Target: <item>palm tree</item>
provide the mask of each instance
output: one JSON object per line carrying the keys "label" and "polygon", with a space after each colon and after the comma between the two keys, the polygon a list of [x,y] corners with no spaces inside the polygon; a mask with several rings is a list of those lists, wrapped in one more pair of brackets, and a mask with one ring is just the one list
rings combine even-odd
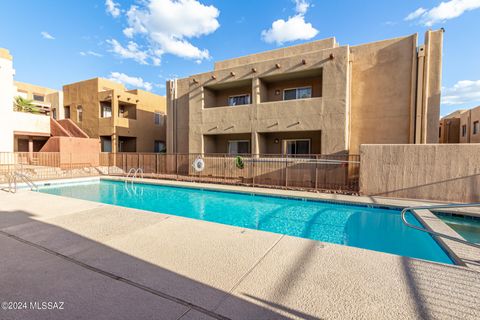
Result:
{"label": "palm tree", "polygon": [[22,96],[17,96],[13,99],[15,99],[14,106],[14,110],[17,111],[35,113],[39,113],[42,111],[37,106],[32,103],[34,101],[21,97]]}

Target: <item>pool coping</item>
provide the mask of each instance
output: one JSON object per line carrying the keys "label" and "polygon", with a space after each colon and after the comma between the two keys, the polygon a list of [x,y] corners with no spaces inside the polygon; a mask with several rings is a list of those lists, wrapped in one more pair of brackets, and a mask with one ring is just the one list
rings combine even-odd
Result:
{"label": "pool coping", "polygon": [[[303,191],[298,191],[252,187],[224,185],[207,183],[189,182],[144,178],[128,179],[136,183],[206,190],[211,191],[255,195],[321,202],[370,207],[384,209],[397,210],[412,206],[425,205],[432,205],[439,204],[439,202],[366,196],[356,196],[339,194],[319,193],[314,193]],[[456,266],[462,267],[466,267],[480,270],[480,265],[474,261],[479,259],[479,254],[472,248],[466,245],[432,236],[437,243],[445,252]],[[446,234],[463,239],[460,235],[428,210],[414,210],[413,214],[426,229]],[[97,176],[81,178],[62,179],[38,181],[36,184],[41,186],[105,180],[110,181],[126,181],[126,177],[112,176]]]}
{"label": "pool coping", "polygon": [[[400,318],[420,318],[424,309],[433,315],[442,315],[443,309],[439,309],[436,304],[439,294],[450,298],[448,308],[463,308],[464,303],[475,299],[466,300],[462,297],[472,297],[475,291],[470,286],[473,280],[480,279],[477,271],[456,265],[451,265],[414,258],[405,258],[393,254],[293,237],[281,236],[267,252],[251,264],[248,270],[239,272],[240,277],[224,290],[226,298],[219,300],[218,305],[212,310],[226,316],[237,314],[249,314],[248,304],[235,305],[235,299],[239,298],[251,302],[260,307],[279,306],[272,310],[295,310],[320,317],[340,315],[347,318],[356,318],[375,312],[377,318],[396,316]],[[24,189],[18,194],[24,194],[15,210],[26,210],[33,213],[46,223],[59,217],[74,215],[80,219],[85,210],[81,206],[71,212],[54,215],[45,215],[32,209],[32,204],[24,208],[25,199],[31,196],[43,198],[46,204],[52,202],[51,197],[58,197],[58,203],[91,202],[90,201],[33,192]],[[168,219],[163,219],[161,223],[181,219],[178,229],[199,228],[191,219],[173,216]],[[285,281],[284,270],[297,271],[300,267],[302,271],[300,278],[291,283]],[[197,221],[211,227],[211,234],[217,234],[214,230],[227,229],[238,229],[238,227],[218,224],[205,221]],[[147,286],[193,303],[195,301],[174,291],[157,286]],[[100,269],[133,281],[139,280],[130,273],[124,274],[108,266]],[[170,270],[197,282],[199,278],[193,273],[182,273],[181,270],[170,266]],[[94,213],[102,208],[114,207],[108,212],[117,213],[120,207],[107,204],[99,204],[98,208],[88,209]],[[382,305],[389,305],[383,313],[374,305],[371,311],[368,306],[372,299]],[[212,255],[218,258],[226,258],[232,254],[231,249]],[[480,311],[470,304],[463,315],[473,315]],[[25,240],[47,246],[39,242],[35,232],[32,238],[27,232]],[[98,243],[119,249],[102,238],[92,237]],[[370,297],[363,300],[366,304],[360,308],[354,307],[359,301],[352,297]],[[137,245],[136,250],[129,250],[122,247],[122,252],[134,256],[140,252]],[[277,291],[286,290],[293,293],[284,298],[276,296]],[[258,230],[251,230],[255,239],[266,232]],[[300,259],[302,253],[309,252],[313,260]],[[388,301],[401,299],[402,303],[387,303],[375,299],[384,299]],[[245,249],[244,257],[252,255],[249,248],[242,244]],[[380,290],[386,286],[399,294],[391,296],[392,291]],[[468,276],[469,281],[456,281],[457,277]],[[320,294],[324,288],[331,288],[336,291]],[[124,207],[125,211],[134,213],[138,210]],[[64,226],[68,231],[74,225],[70,222]],[[89,235],[80,233],[80,229],[71,229],[84,237]],[[15,199],[15,195],[4,194],[5,198]],[[348,281],[344,283],[344,278],[338,275],[348,275]],[[345,307],[352,306],[353,316]],[[68,257],[75,259],[75,254],[67,253]],[[257,296],[264,300],[249,299]],[[218,240],[222,239],[222,235],[213,238]],[[153,225],[146,225],[147,229],[141,229],[146,231]],[[272,304],[266,304],[261,301],[271,301]],[[125,239],[123,232],[119,237]],[[203,239],[201,234],[196,239]],[[18,237],[23,238],[22,231]],[[205,252],[213,252],[207,248]],[[236,259],[231,259],[234,265]],[[278,283],[284,284],[278,288]],[[442,288],[440,293],[436,288]],[[318,287],[321,282],[324,286]],[[210,282],[205,284],[212,286]]]}
{"label": "pool coping", "polygon": [[[435,236],[431,236],[444,248],[456,264],[466,266],[466,267],[480,271],[480,262],[478,250],[468,245],[445,238]],[[423,209],[425,210],[412,210],[417,218],[419,219],[427,230],[432,231],[465,240],[464,238],[429,210]]]}

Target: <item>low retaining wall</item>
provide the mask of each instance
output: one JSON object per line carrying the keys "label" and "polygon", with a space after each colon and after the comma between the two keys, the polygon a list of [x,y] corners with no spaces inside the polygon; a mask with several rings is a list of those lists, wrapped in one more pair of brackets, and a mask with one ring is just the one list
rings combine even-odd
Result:
{"label": "low retaining wall", "polygon": [[480,144],[428,144],[426,145],[362,145],[360,149],[361,168],[360,173],[360,193],[366,195],[387,196],[392,197],[460,202],[480,202]]}

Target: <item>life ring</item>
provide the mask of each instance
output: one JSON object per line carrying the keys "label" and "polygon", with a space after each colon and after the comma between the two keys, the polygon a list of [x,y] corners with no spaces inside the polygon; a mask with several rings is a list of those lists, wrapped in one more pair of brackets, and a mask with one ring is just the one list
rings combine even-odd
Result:
{"label": "life ring", "polygon": [[199,172],[203,171],[205,167],[205,163],[203,159],[201,158],[196,158],[192,164],[192,165],[195,171]]}

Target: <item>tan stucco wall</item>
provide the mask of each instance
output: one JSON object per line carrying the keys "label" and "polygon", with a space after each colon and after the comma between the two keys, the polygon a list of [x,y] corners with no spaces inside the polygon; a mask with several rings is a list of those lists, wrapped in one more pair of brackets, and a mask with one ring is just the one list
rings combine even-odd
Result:
{"label": "tan stucco wall", "polygon": [[440,122],[439,127],[440,125],[439,132],[439,143],[459,143],[460,141],[461,128],[460,125],[460,118],[449,118],[445,119],[441,119]]}
{"label": "tan stucco wall", "polygon": [[[348,86],[347,82],[349,51],[348,47],[337,47],[329,50],[322,50],[294,57],[265,61],[224,70],[214,71],[216,79],[212,79],[212,72],[196,75],[189,78],[177,80],[176,121],[178,125],[176,129],[170,131],[173,136],[177,130],[177,135],[184,138],[177,138],[177,152],[185,152],[189,151],[194,153],[203,151],[202,138],[203,134],[230,134],[260,132],[267,132],[322,131],[324,140],[322,147],[324,153],[334,153],[348,150],[345,132],[348,118],[347,97]],[[295,72],[301,77],[301,72],[323,68],[323,77],[331,80],[323,84],[322,97],[298,100],[257,103],[260,99],[259,87],[261,78]],[[252,87],[252,104],[244,106],[212,108],[204,109],[205,99],[205,92],[202,85],[224,84],[238,80],[251,79]],[[259,152],[256,141],[252,141],[252,152]],[[188,126],[188,140],[184,140],[186,136],[179,125],[184,128]],[[301,59],[308,61],[305,65],[301,63]],[[330,54],[334,54],[334,59],[330,59]],[[274,64],[279,64],[281,68],[276,68]],[[252,72],[252,68],[256,68],[256,72]],[[231,76],[232,71],[236,76]],[[188,143],[188,148],[183,144]]]}
{"label": "tan stucco wall", "polygon": [[334,37],[330,38],[310,42],[303,44],[267,51],[242,57],[221,61],[215,62],[214,70],[227,69],[253,63],[261,62],[266,60],[279,59],[283,58],[320,50],[333,48],[338,46]]}
{"label": "tan stucco wall", "polygon": [[480,144],[428,144],[426,145],[362,145],[360,149],[360,192],[365,195],[374,195],[405,198],[463,202],[480,202],[480,174],[478,167],[480,160]]}
{"label": "tan stucco wall", "polygon": [[438,143],[438,129],[437,125],[440,114],[441,86],[442,66],[443,30],[438,30],[436,31],[427,31],[425,35],[425,48],[426,50],[425,79],[423,91],[424,97],[424,119],[425,123],[422,132],[426,135],[425,140],[421,143]]}
{"label": "tan stucco wall", "polygon": [[[164,115],[160,125],[155,125],[154,118],[154,113],[159,112],[166,115],[166,103],[164,97],[141,90],[126,90],[124,86],[116,82],[100,78],[95,78],[67,85],[64,86],[64,106],[70,105],[71,119],[91,137],[96,138],[103,136],[112,136],[113,151],[117,151],[116,146],[119,136],[136,137],[136,152],[154,152],[154,140],[166,141],[166,123]],[[118,107],[120,102],[136,105],[136,119],[120,118],[118,115]],[[100,101],[106,100],[109,95],[112,102],[112,118],[101,118]],[[77,122],[77,108],[80,104],[83,109],[83,122]]]}
{"label": "tan stucco wall", "polygon": [[[391,143],[395,144],[437,142],[440,101],[441,60],[443,31],[427,31],[425,45],[421,46],[417,55],[417,34],[355,46],[338,46],[333,38],[261,53],[240,58],[217,62],[213,71],[167,82],[167,96],[169,114],[167,136],[167,149],[171,152],[202,152],[205,148],[203,135],[239,134],[252,133],[252,153],[259,153],[266,147],[258,133],[321,131],[321,154],[346,153],[358,154],[360,143]],[[284,88],[309,85],[313,86],[313,97],[309,99],[282,101]],[[248,92],[245,82],[251,85],[252,105],[210,108],[210,106],[224,105],[229,94]],[[282,92],[276,96],[275,90]]]}
{"label": "tan stucco wall", "polygon": [[45,95],[57,92],[59,91],[57,90],[45,87],[27,83],[24,82],[14,81],[15,85],[16,86],[18,90],[22,90],[27,92],[28,93],[28,97],[29,99],[33,99],[33,93],[38,94]]}
{"label": "tan stucco wall", "polygon": [[352,78],[352,96],[350,146],[350,153],[357,154],[361,143],[411,143],[410,120],[413,112],[412,99],[414,87],[412,74],[415,69],[417,35],[412,36],[371,43],[350,48],[353,55]]}

